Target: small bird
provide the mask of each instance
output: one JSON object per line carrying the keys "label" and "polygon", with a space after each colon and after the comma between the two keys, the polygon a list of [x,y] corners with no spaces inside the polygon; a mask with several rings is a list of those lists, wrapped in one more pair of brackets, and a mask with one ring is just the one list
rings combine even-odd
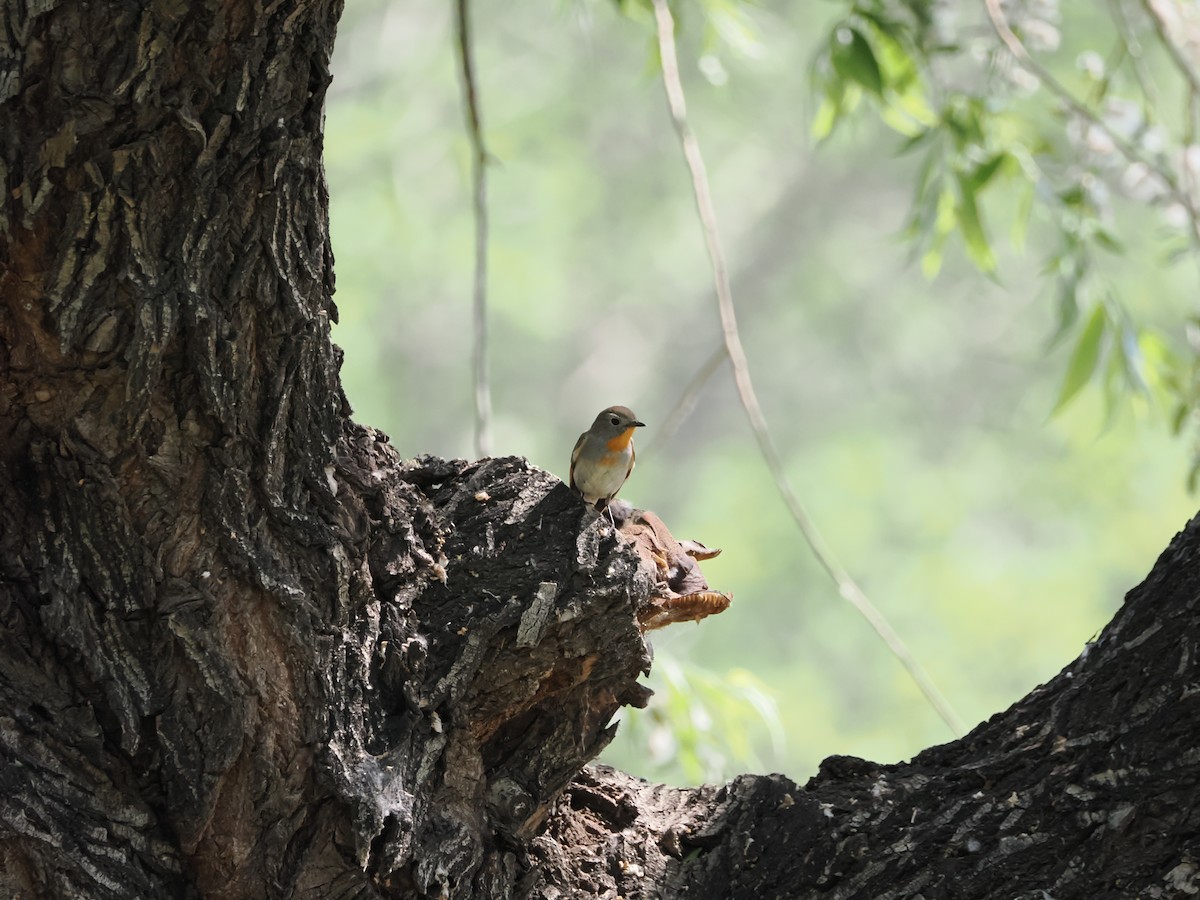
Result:
{"label": "small bird", "polygon": [[604,510],[622,487],[634,467],[635,455],[633,436],[635,429],[645,426],[628,407],[612,406],[600,412],[589,429],[580,436],[572,452],[569,481],[571,488],[581,494],[588,505],[598,510]]}

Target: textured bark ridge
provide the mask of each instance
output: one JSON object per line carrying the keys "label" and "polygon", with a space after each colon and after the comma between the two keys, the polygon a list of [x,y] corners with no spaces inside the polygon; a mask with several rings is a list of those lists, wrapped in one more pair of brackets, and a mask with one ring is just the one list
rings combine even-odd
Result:
{"label": "textured bark ridge", "polygon": [[544,834],[534,839],[520,893],[531,897],[721,898],[995,898],[999,900],[1187,897],[1200,892],[1200,521],[1196,519],[1179,535],[1098,639],[1051,681],[955,743],[930,748],[907,764],[883,765],[847,757],[831,757],[803,788],[780,775],[741,777],[727,785],[684,790],[651,785],[601,766],[582,773],[560,800]]}
{"label": "textured bark ridge", "polygon": [[338,3],[228,4],[7,2],[0,5],[0,556],[0,841],[0,893],[15,896],[249,896],[304,846],[297,836],[312,832],[312,770],[327,726],[313,715],[326,704],[312,643],[321,632],[329,653],[338,643],[326,625],[339,594],[328,465],[342,431],[336,355],[329,339],[332,277],[320,156],[322,107]]}
{"label": "textured bark ridge", "polygon": [[89,3],[7,2],[0,5],[0,701],[0,895],[104,898],[502,895],[516,876],[511,851],[540,824],[550,799],[609,740],[608,720],[621,702],[645,702],[636,678],[649,663],[634,615],[650,585],[632,554],[553,477],[516,461],[403,463],[379,435],[349,423],[330,334],[333,279],[320,151],[322,114],[338,1]]}
{"label": "textured bark ridge", "polygon": [[[372,662],[342,675],[348,682],[365,681],[369,694],[359,704],[343,704],[332,745],[341,786],[354,785],[358,834],[376,836],[370,847],[360,847],[360,861],[378,883],[403,895],[506,896],[515,878],[518,860],[510,851],[535,834],[556,795],[611,739],[609,721],[621,704],[644,705],[648,692],[636,680],[650,662],[635,619],[652,586],[631,550],[558,479],[517,459],[489,460],[477,465],[426,459],[393,470],[371,467],[357,470],[359,490],[377,476],[401,478],[441,523],[434,546],[419,542],[414,556],[404,506],[368,511],[372,524],[394,518],[400,540],[370,538],[369,591],[379,599],[368,606],[362,643],[347,658]],[[380,464],[390,459],[376,443]]]}

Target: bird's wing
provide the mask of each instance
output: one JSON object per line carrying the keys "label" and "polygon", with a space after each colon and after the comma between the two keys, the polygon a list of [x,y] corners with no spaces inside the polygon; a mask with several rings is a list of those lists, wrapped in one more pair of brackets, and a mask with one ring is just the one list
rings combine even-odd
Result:
{"label": "bird's wing", "polygon": [[575,481],[574,474],[577,461],[586,436],[586,432],[580,435],[572,451],[569,475],[569,484],[572,489],[578,490]]}

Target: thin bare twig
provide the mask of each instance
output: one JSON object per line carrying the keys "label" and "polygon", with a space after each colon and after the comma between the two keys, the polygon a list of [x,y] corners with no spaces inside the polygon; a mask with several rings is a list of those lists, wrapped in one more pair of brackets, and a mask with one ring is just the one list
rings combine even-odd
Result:
{"label": "thin bare twig", "polygon": [[728,357],[726,345],[722,342],[694,374],[682,392],[674,407],[656,430],[653,438],[641,455],[650,455],[658,445],[666,441],[674,434],[695,408],[700,392],[710,378]]}
{"label": "thin bare twig", "polygon": [[483,139],[478,94],[474,71],[468,0],[456,0],[456,27],[465,116],[472,149],[471,164],[475,234],[475,262],[473,296],[473,372],[475,419],[475,450],[477,458],[491,455],[491,420],[492,416],[488,370],[488,336],[486,307],[488,242],[487,189],[487,167],[488,157]]}
{"label": "thin bare twig", "polygon": [[997,35],[1013,57],[1053,94],[1059,98],[1073,113],[1101,130],[1109,137],[1128,159],[1142,163],[1150,168],[1157,170],[1155,166],[1097,115],[1077,99],[1044,67],[1033,58],[1010,26],[1000,6],[1000,0],[985,0],[985,7],[992,26]]}
{"label": "thin bare twig", "polygon": [[1171,35],[1169,31],[1166,15],[1159,6],[1160,0],[1141,0],[1141,4],[1152,21],[1160,40],[1175,64],[1188,83],[1192,91],[1200,92],[1200,75],[1186,56],[1181,48]]}
{"label": "thin bare twig", "polygon": [[1160,178],[1174,201],[1180,204],[1187,212],[1192,225],[1191,234],[1193,242],[1200,246],[1200,217],[1193,199],[1181,185],[1174,172],[1167,167],[1156,163],[1118,133],[1098,115],[1081,102],[1054,77],[1048,70],[1034,59],[1010,26],[1000,6],[1000,0],[984,0],[988,17],[995,32],[1011,55],[1074,114],[1104,133],[1128,162],[1140,164]]}
{"label": "thin bare twig", "polygon": [[691,176],[695,200],[713,273],[726,352],[732,364],[737,391],[766,464],[786,505],[817,560],[838,587],[839,594],[863,616],[903,666],[950,730],[956,734],[964,732],[961,720],[895,631],[836,559],[789,483],[754,390],[744,349],[740,340],[729,279],[704,163],[698,142],[687,120],[685,98],[680,78],[674,40],[674,23],[667,0],[652,0],[655,11],[663,81],[671,114]]}
{"label": "thin bare twig", "polygon": [[[1135,79],[1151,109],[1157,109],[1159,105],[1159,96],[1151,73],[1145,59],[1144,48],[1139,40],[1126,12],[1123,0],[1109,0],[1113,19],[1131,64]],[[1109,77],[1107,72],[1105,78]]]}
{"label": "thin bare twig", "polygon": [[1194,244],[1200,248],[1200,214],[1195,203],[1197,188],[1195,173],[1189,152],[1196,139],[1196,105],[1200,90],[1200,77],[1170,33],[1165,13],[1158,7],[1159,0],[1141,0],[1142,6],[1152,21],[1159,39],[1188,84],[1187,96],[1185,100],[1185,128],[1180,164],[1183,193],[1188,200],[1181,202],[1191,222],[1191,236]]}
{"label": "thin bare twig", "polygon": [[[741,269],[731,276],[733,280],[748,285],[762,282],[769,277],[784,255],[784,249],[791,248],[787,238],[796,209],[810,203],[813,189],[808,174],[797,171],[787,182],[771,204],[746,230],[765,231],[767,237],[754,243],[754,253],[740,261]],[[693,374],[675,404],[655,430],[654,435],[639,452],[639,456],[649,457],[658,447],[670,439],[693,411],[703,388],[729,356],[722,337],[709,355]]]}

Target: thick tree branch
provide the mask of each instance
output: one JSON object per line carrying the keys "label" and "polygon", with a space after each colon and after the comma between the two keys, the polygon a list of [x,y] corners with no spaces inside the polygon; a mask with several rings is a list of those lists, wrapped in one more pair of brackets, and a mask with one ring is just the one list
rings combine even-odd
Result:
{"label": "thick tree branch", "polygon": [[1175,897],[1200,893],[1197,742],[1200,734],[1200,684],[1195,664],[1200,648],[1200,517],[1178,536],[1103,633],[1055,678],[956,742],[928,749],[906,764],[884,765],[846,757],[831,757],[803,788],[781,775],[740,777],[726,786],[676,789],[654,786],[599,766],[580,775],[559,803],[546,833],[533,843],[524,896],[546,897],[587,872],[593,896],[685,896],[691,898],[898,898],[902,897],[1015,898]]}

